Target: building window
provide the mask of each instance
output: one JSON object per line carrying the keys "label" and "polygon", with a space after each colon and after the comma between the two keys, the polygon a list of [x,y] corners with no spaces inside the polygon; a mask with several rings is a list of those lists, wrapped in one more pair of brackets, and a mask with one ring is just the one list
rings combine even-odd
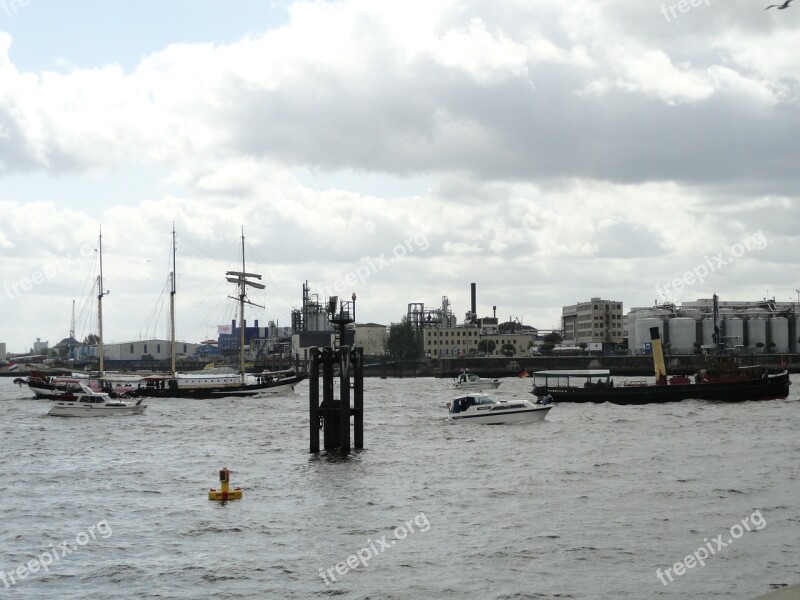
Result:
{"label": "building window", "polygon": [[134,352],[134,346],[132,343],[130,346],[130,354],[133,354]]}
{"label": "building window", "polygon": [[187,353],[187,346],[185,343],[183,346],[183,353]]}
{"label": "building window", "polygon": [[144,344],[143,349],[144,347],[143,353],[146,354],[147,354],[148,350],[147,348],[147,344]]}
{"label": "building window", "polygon": [[160,344],[157,344],[157,352],[159,355],[161,351],[160,348]]}

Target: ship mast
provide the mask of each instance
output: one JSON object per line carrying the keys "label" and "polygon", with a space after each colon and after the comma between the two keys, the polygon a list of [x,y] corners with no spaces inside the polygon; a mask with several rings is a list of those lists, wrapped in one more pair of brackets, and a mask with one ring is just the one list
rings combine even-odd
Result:
{"label": "ship mast", "polygon": [[245,365],[245,332],[244,307],[245,303],[262,308],[265,307],[246,300],[246,290],[247,286],[253,287],[257,289],[264,289],[265,285],[260,283],[248,280],[247,278],[254,278],[261,280],[261,274],[249,273],[246,272],[244,237],[243,228],[242,229],[242,272],[230,271],[226,272],[226,280],[239,286],[239,294],[238,298],[229,297],[233,299],[238,299],[240,306],[240,368],[241,384],[246,386]]}
{"label": "ship mast", "polygon": [[73,342],[75,334],[75,299],[72,302],[72,315],[71,319],[69,339],[68,354],[67,359],[74,359],[74,342]]}
{"label": "ship mast", "polygon": [[103,277],[102,248],[102,228],[100,228],[99,242],[98,246],[99,250],[99,265],[98,288],[98,338],[99,370],[102,377],[104,370],[104,352],[103,329],[102,306],[102,302],[103,296],[110,293],[104,290]]}
{"label": "ship mast", "polygon": [[176,344],[175,327],[175,305],[176,283],[176,236],[174,223],[173,221],[172,240],[172,257],[173,268],[170,277],[171,282],[170,301],[170,313],[171,345],[171,372],[173,376],[177,376],[176,369],[176,352],[175,348]]}

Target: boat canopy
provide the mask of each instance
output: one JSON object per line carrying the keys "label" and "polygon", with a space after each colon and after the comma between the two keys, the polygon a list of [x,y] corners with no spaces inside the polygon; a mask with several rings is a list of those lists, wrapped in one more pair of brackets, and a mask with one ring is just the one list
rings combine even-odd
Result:
{"label": "boat canopy", "polygon": [[610,376],[610,370],[596,369],[594,370],[546,370],[534,372],[534,376],[557,377],[606,377]]}

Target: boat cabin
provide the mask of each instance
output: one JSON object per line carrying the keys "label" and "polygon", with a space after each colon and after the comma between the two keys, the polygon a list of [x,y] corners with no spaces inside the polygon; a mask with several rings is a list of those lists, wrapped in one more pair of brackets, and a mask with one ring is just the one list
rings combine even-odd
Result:
{"label": "boat cabin", "polygon": [[586,388],[595,387],[613,387],[614,383],[610,376],[610,371],[603,369],[596,369],[594,370],[548,370],[535,372],[533,384],[535,388],[545,388],[549,389],[558,388],[569,388],[582,387]]}
{"label": "boat cabin", "polygon": [[477,406],[486,405],[490,406],[495,404],[495,401],[486,395],[473,394],[471,395],[455,398],[452,403],[451,412],[454,414],[468,410],[472,406]]}

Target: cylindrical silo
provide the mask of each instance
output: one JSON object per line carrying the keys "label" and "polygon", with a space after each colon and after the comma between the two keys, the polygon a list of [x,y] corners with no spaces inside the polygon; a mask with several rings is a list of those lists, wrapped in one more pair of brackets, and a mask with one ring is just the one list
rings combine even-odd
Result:
{"label": "cylindrical silo", "polygon": [[744,334],[744,327],[742,319],[737,317],[725,319],[724,343],[725,341],[726,346],[732,347],[743,344]]}
{"label": "cylindrical silo", "polygon": [[636,341],[637,345],[636,352],[638,354],[644,353],[645,345],[651,343],[650,328],[658,326],[662,341],[664,337],[664,319],[657,317],[651,317],[649,318],[639,319],[636,323]]}
{"label": "cylindrical silo", "polygon": [[767,334],[767,320],[760,318],[752,318],[747,321],[748,342],[748,346],[757,350],[758,351],[762,351],[767,341],[766,332]]}
{"label": "cylindrical silo", "polygon": [[702,344],[705,346],[713,346],[714,344],[713,333],[714,335],[714,323],[713,319],[704,319],[702,322]]}
{"label": "cylindrical silo", "polygon": [[769,322],[771,341],[775,344],[774,351],[778,353],[785,353],[789,351],[789,323],[787,317],[772,317]]}
{"label": "cylindrical silo", "polygon": [[694,345],[696,341],[696,322],[694,318],[688,317],[680,317],[667,320],[669,342],[672,354],[691,354],[694,350]]}
{"label": "cylindrical silo", "polygon": [[680,309],[678,312],[678,316],[682,318],[691,318],[697,321],[701,320],[703,318],[703,314],[700,309],[692,308],[685,309]]}

